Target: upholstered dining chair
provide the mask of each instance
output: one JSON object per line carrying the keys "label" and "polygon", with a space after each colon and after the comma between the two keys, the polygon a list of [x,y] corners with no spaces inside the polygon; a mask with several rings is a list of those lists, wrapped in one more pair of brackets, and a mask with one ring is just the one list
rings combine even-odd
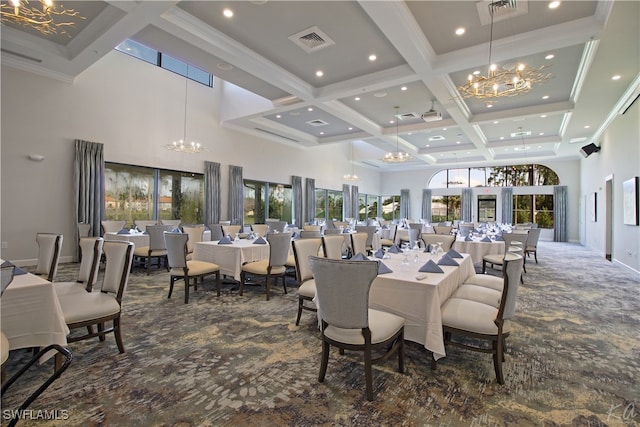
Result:
{"label": "upholstered dining chair", "polygon": [[429,245],[440,243],[442,243],[442,249],[446,252],[451,249],[455,240],[455,236],[451,235],[446,235],[430,233],[421,233],[421,239],[425,247],[425,248],[429,249]]}
{"label": "upholstered dining chair", "polygon": [[291,245],[291,235],[288,233],[279,233],[275,234],[268,234],[267,239],[269,246],[269,259],[251,262],[242,265],[239,295],[243,296],[244,284],[247,276],[260,276],[265,278],[266,300],[270,300],[271,278],[275,278],[276,283],[279,276],[282,280],[282,283],[285,295],[287,293],[286,282],[285,280],[286,266]]}
{"label": "upholstered dining chair", "polygon": [[241,226],[239,225],[222,225],[223,235],[226,236],[230,236],[231,239],[233,239],[238,235],[240,234],[241,230]]}
{"label": "upholstered dining chair", "polygon": [[302,312],[304,310],[315,312],[317,311],[315,305],[305,305],[305,301],[310,304],[316,295],[315,283],[309,260],[309,256],[317,256],[322,243],[322,238],[309,238],[296,240],[292,242],[293,250],[296,266],[296,276],[298,283],[298,310],[296,320],[296,325],[299,325]]}
{"label": "upholstered dining chair", "polygon": [[63,235],[52,233],[36,233],[36,241],[38,245],[38,259],[35,271],[35,275],[44,275],[48,281],[54,281],[57,274],[58,265],[63,243]]}
{"label": "upholstered dining chair", "polygon": [[300,233],[300,239],[306,239],[321,238],[321,231],[317,230],[302,230],[298,233]]}
{"label": "upholstered dining chair", "polygon": [[286,221],[281,221],[278,220],[274,221],[268,221],[267,223],[269,226],[270,231],[273,232],[283,233],[287,223]]}
{"label": "upholstered dining chair", "polygon": [[[502,266],[504,258],[507,253],[515,253],[524,256],[524,250],[528,235],[524,233],[503,233],[502,237],[503,237],[505,244],[505,250],[504,254],[491,254],[483,256],[482,269],[482,274],[486,273],[486,269],[487,265],[495,269],[496,266]],[[523,270],[526,271],[523,263]]]}
{"label": "upholstered dining chair", "polygon": [[386,360],[397,353],[398,357],[398,372],[404,373],[404,318],[388,313],[369,308],[369,290],[378,273],[378,263],[374,261],[345,261],[316,257],[310,257],[311,270],[315,280],[319,315],[322,327],[322,357],[318,381],[323,382],[327,371],[330,347],[334,346],[340,349],[340,354],[344,354],[344,350],[364,351],[364,360],[367,400],[373,401],[372,364]]}
{"label": "upholstered dining chair", "polygon": [[125,227],[126,223],[126,221],[116,220],[102,220],[101,222],[102,234],[108,233],[112,232],[115,233],[121,230]]}
{"label": "upholstered dining chair", "polygon": [[388,226],[389,232],[388,236],[390,237],[388,238],[381,238],[380,243],[382,247],[389,247],[394,245],[396,237],[397,229],[398,228],[397,224],[389,224]]}
{"label": "upholstered dining chair", "polygon": [[[82,328],[87,328],[87,334],[76,336],[72,335],[67,338],[67,342],[71,343],[91,338],[98,337],[100,341],[104,341],[107,333],[113,333],[120,353],[125,353],[120,322],[122,303],[129,277],[133,257],[134,243],[125,241],[105,241],[103,246],[106,262],[103,280],[99,292],[76,292],[59,295],[60,305],[64,314],[65,321],[70,330]],[[112,321],[112,326],[105,329],[105,324]],[[94,332],[93,326],[97,326],[97,332]]]}
{"label": "upholstered dining chair", "polygon": [[78,223],[77,226],[78,249],[78,260],[81,261],[82,252],[81,254],[81,252],[79,242],[80,244],[80,239],[84,237],[90,237],[92,228],[91,224],[85,223]]}
{"label": "upholstered dining chair", "polygon": [[343,253],[343,247],[345,239],[343,234],[333,234],[331,235],[326,235],[322,237],[322,245],[324,256],[327,258],[341,260]]}
{"label": "upholstered dining chair", "polygon": [[155,220],[134,220],[134,224],[137,229],[142,232],[146,232],[147,226],[152,225],[157,225],[157,221]]}
{"label": "upholstered dining chair", "polygon": [[85,237],[80,239],[80,247],[82,255],[78,275],[76,281],[64,282],[56,282],[54,286],[55,291],[59,295],[78,292],[92,292],[93,284],[97,281],[99,269],[99,265],[101,258],[103,249],[104,239],[100,237]]}
{"label": "upholstered dining chair", "polygon": [[205,225],[200,225],[186,226],[181,227],[183,228],[183,233],[188,235],[187,246],[187,260],[192,260],[193,252],[195,248],[195,243],[203,241],[203,237],[205,229]]}
{"label": "upholstered dining chair", "polygon": [[159,222],[160,225],[169,225],[173,227],[173,229],[179,228],[181,223],[181,220],[179,219],[160,219]]}
{"label": "upholstered dining chair", "polygon": [[443,226],[437,225],[439,226],[433,226],[433,231],[434,229],[435,234],[442,234],[446,235],[451,234],[451,232],[453,228],[454,227],[450,225],[448,226]]}
{"label": "upholstered dining chair", "polygon": [[193,279],[194,290],[197,289],[198,280],[203,282],[205,276],[211,275],[215,275],[216,281],[217,296],[220,296],[220,288],[221,284],[220,269],[218,265],[210,262],[195,260],[187,260],[187,251],[189,235],[185,233],[181,233],[165,232],[164,234],[170,271],[170,286],[168,296],[170,300],[176,280],[183,279],[185,286],[185,305],[189,300],[189,288]]}
{"label": "upholstered dining chair", "polygon": [[541,231],[541,228],[531,228],[529,231],[527,240],[525,246],[525,253],[528,257],[532,253],[533,253],[536,264],[538,263],[537,258],[537,247]]}
{"label": "upholstered dining chair", "polygon": [[357,233],[366,233],[367,235],[366,248],[367,254],[371,254],[373,250],[373,238],[375,233],[376,233],[377,228],[378,227],[369,225],[367,226],[356,226],[355,228]]}
{"label": "upholstered dining chair", "polygon": [[367,233],[362,233],[356,232],[358,233],[350,233],[350,237],[351,245],[352,255],[357,255],[355,254],[361,253],[365,255],[368,253],[366,245],[367,239],[368,238]]}
{"label": "upholstered dining chair", "polygon": [[[504,384],[503,368],[505,339],[509,336],[512,328],[511,322],[515,314],[516,302],[524,259],[522,255],[510,254],[505,257],[503,267],[505,273],[502,293],[498,307],[469,299],[450,297],[443,305],[441,311],[445,345],[449,344],[470,350],[492,354],[496,379],[499,384]],[[432,358],[432,369],[436,369],[436,360]],[[465,339],[461,341],[454,340],[453,337],[464,337]],[[486,341],[490,342],[490,346],[481,344]]]}
{"label": "upholstered dining chair", "polygon": [[164,261],[165,267],[169,270],[168,266],[166,245],[163,233],[172,231],[172,225],[146,225],[146,231],[149,237],[149,245],[147,246],[136,247],[134,251],[134,257],[143,260],[147,275],[149,275],[152,261],[153,258],[157,259],[158,268]]}
{"label": "upholstered dining chair", "polygon": [[251,230],[255,233],[256,233],[260,236],[266,236],[269,230],[269,224],[252,224],[251,226]]}
{"label": "upholstered dining chair", "polygon": [[224,237],[223,229],[221,224],[209,224],[209,227],[211,235],[211,241],[218,241]]}

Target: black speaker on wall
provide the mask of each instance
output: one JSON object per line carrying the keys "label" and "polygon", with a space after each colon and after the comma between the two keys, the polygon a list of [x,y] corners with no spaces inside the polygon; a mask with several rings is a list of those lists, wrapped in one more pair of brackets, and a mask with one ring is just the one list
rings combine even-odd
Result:
{"label": "black speaker on wall", "polygon": [[599,152],[601,148],[592,143],[589,144],[584,146],[580,149],[580,152],[585,158],[589,156],[594,153]]}

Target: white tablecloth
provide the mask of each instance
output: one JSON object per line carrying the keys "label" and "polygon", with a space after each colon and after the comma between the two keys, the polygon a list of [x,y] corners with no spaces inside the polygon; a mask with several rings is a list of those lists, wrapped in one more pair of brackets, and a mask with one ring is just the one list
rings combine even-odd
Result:
{"label": "white tablecloth", "polygon": [[[134,248],[144,247],[149,245],[149,235],[142,233],[119,234],[115,232],[107,232],[104,236],[104,240],[116,240],[134,242]],[[203,234],[203,241],[210,241],[211,237],[211,233],[210,230],[205,230]]]}
{"label": "white tablecloth", "polygon": [[[401,264],[403,254],[388,254],[392,257],[381,261],[394,272],[377,276],[373,283],[370,291],[369,302],[370,307],[401,316],[405,318],[405,339],[423,344],[425,348],[433,352],[436,359],[445,356],[445,350],[442,329],[441,307],[444,303],[464,280],[474,272],[473,264],[469,255],[464,255],[463,259],[455,260],[460,263],[460,267],[446,266],[440,266],[445,273],[419,273],[418,269],[431,258],[430,254],[420,252],[420,262],[413,263],[413,254],[409,255],[411,262],[406,271]],[[426,274],[426,278],[422,280],[415,278],[419,274]]]}
{"label": "white tablecloth", "polygon": [[481,263],[483,258],[485,255],[504,254],[505,250],[504,241],[481,242],[482,238],[475,238],[471,241],[465,241],[463,237],[459,237],[454,241],[453,248],[460,253],[470,254],[474,264]]}
{"label": "white tablecloth", "polygon": [[269,258],[269,244],[254,244],[250,239],[241,239],[231,244],[218,245],[217,241],[200,242],[196,243],[194,248],[193,259],[215,263],[219,265],[221,273],[228,276],[233,276],[235,280],[240,280],[241,269],[243,264],[247,262],[263,260]]}
{"label": "white tablecloth", "polygon": [[[57,295],[54,288],[54,284],[36,275],[27,273],[14,276],[13,280],[7,288],[1,298],[1,327],[9,342],[10,350],[22,348],[45,347],[51,344],[58,344],[66,348],[67,344],[66,337],[69,333]],[[50,352],[45,359],[56,353]]]}

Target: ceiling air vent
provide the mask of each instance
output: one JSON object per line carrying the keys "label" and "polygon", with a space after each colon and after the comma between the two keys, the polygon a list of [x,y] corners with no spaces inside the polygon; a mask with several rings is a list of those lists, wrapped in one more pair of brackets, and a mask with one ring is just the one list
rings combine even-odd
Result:
{"label": "ceiling air vent", "polygon": [[397,118],[401,120],[420,119],[420,115],[417,114],[413,112],[408,112],[406,113],[401,113],[397,115]]}
{"label": "ceiling air vent", "polygon": [[492,14],[493,16],[493,23],[505,20],[528,13],[528,0],[481,0],[476,3],[478,14],[482,25],[490,25]]}
{"label": "ceiling air vent", "polygon": [[518,131],[516,132],[509,133],[512,138],[524,136],[531,136],[531,131]]}
{"label": "ceiling air vent", "polygon": [[316,26],[312,27],[292,35],[287,38],[308,53],[311,53],[335,44],[335,42]]}
{"label": "ceiling air vent", "polygon": [[312,126],[317,127],[324,126],[328,125],[328,123],[320,119],[313,119],[315,120],[307,121],[306,123]]}
{"label": "ceiling air vent", "polygon": [[428,138],[428,140],[432,142],[435,141],[440,141],[445,140],[445,137],[441,135],[433,135]]}

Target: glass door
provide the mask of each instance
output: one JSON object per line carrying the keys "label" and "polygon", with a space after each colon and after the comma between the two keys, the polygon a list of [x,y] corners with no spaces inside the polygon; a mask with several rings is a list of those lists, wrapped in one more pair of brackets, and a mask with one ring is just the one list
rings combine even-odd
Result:
{"label": "glass door", "polygon": [[495,222],[496,218],[496,195],[490,195],[488,196],[478,196],[478,222]]}

